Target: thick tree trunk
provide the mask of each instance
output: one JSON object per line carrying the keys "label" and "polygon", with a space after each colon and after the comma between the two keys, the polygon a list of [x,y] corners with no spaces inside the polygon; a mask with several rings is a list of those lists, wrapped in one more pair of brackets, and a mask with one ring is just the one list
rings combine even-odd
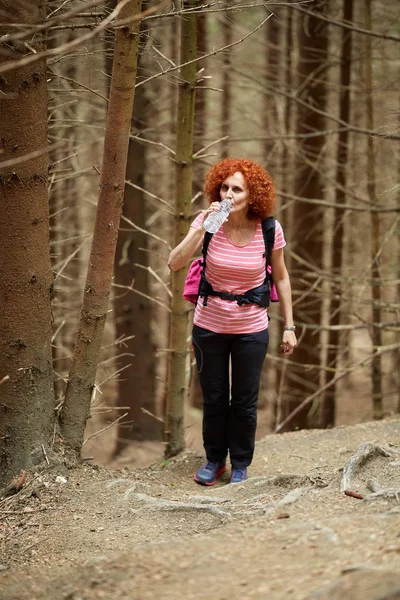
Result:
{"label": "thick tree trunk", "polygon": [[[321,298],[317,292],[310,292],[310,288],[318,279],[317,271],[321,269],[323,252],[322,209],[315,205],[298,202],[294,208],[294,222],[296,226],[296,252],[304,262],[293,264],[291,274],[295,298],[304,294],[302,301],[296,308],[296,318],[302,322],[319,325],[321,321]],[[298,87],[300,96],[313,106],[324,110],[326,98],[325,71],[327,58],[327,25],[316,18],[307,16],[299,19],[299,60],[297,68],[299,75]],[[314,335],[312,329],[307,329],[301,337],[301,342],[293,358],[300,365],[287,370],[290,388],[287,400],[283,409],[283,418],[287,415],[308,395],[317,389],[319,380],[319,369],[305,371],[304,365],[319,365],[320,361],[319,335]],[[296,168],[295,194],[307,198],[323,198],[322,160],[324,140],[321,136],[307,139],[303,144]],[[326,120],[314,110],[297,106],[297,134],[304,134],[324,130]],[[307,408],[298,413],[290,424],[290,428],[305,428],[310,426]],[[327,3],[320,2],[312,6],[315,12],[323,12]]]}
{"label": "thick tree trunk", "polygon": [[[286,53],[282,51],[283,33],[283,24],[278,15],[274,15],[264,26],[264,36],[265,50],[264,54],[265,66],[265,76],[270,88],[280,88],[282,72],[284,74],[283,62],[286,58]],[[266,409],[268,405],[270,396],[272,401],[271,414],[274,410],[276,399],[275,393],[269,394],[270,390],[274,390],[280,372],[279,363],[275,361],[268,361],[268,368],[262,369],[258,401],[258,409]],[[279,122],[279,104],[283,100],[268,92],[263,95],[263,105],[261,119],[264,135],[279,135],[280,131]],[[263,164],[272,175],[279,190],[282,180],[281,176],[283,168],[281,144],[275,140],[265,139],[263,145]],[[276,349],[279,345],[280,328],[271,326],[269,330],[269,355],[276,355]],[[279,203],[274,216],[282,223]]]}
{"label": "thick tree trunk", "polygon": [[[205,138],[207,134],[207,91],[204,89],[198,89],[206,85],[207,79],[197,87],[195,101],[195,125],[194,148],[197,152],[206,145]],[[196,363],[193,353],[191,353],[191,359],[189,389],[189,405],[202,410],[203,402],[203,397]],[[208,16],[204,14],[197,17],[197,51],[200,57],[208,51],[207,20]],[[195,195],[203,190],[206,168],[205,163],[201,160],[195,160],[193,167],[193,173],[194,187],[193,191]],[[199,210],[205,206],[203,194],[193,205],[194,210]],[[206,61],[198,61],[198,70],[205,68]],[[190,311],[189,315],[189,329],[192,322],[194,311]]]}
{"label": "thick tree trunk", "polygon": [[[206,134],[207,124],[207,91],[200,88],[207,87],[207,80],[205,80],[199,84],[195,99],[195,112],[196,116],[195,127],[195,135],[194,144],[196,151],[199,150],[204,141],[203,139]],[[199,56],[206,54],[208,50],[207,35],[207,15],[202,14],[197,17],[197,51]],[[203,178],[200,176],[203,175],[204,168],[202,168],[198,174],[200,177],[195,179],[198,181],[198,188],[202,190],[203,184]],[[206,61],[198,61],[198,70],[206,68]],[[202,71],[202,75],[207,74]]]}
{"label": "thick tree trunk", "polygon": [[[265,55],[265,76],[271,89],[275,86],[279,87],[282,74],[284,72],[282,62],[286,57],[282,51],[283,35],[283,24],[279,17],[275,15],[264,25]],[[264,134],[277,135],[279,131],[279,103],[282,102],[281,97],[276,97],[271,93],[265,93],[263,97],[263,104],[262,119]],[[280,177],[282,170],[282,157],[281,144],[275,140],[265,139],[263,145],[263,158],[265,167],[273,174],[277,188],[279,189],[281,184]],[[280,219],[280,215],[276,212],[275,217]]]}
{"label": "thick tree trunk", "polygon": [[[379,263],[380,237],[380,214],[371,212],[371,271],[372,291],[372,323],[377,324],[381,323],[382,319],[380,304],[381,300],[381,292]],[[382,374],[382,356],[376,356],[371,363],[372,401],[373,419],[383,419]],[[367,35],[366,44],[366,96],[367,128],[374,130],[374,117],[372,75],[373,69],[372,60],[372,40]],[[368,136],[367,162],[368,182],[367,186],[369,199],[372,207],[377,203],[375,184],[375,166],[374,143],[372,136]],[[374,326],[371,333],[372,346],[374,351],[382,347],[382,329]],[[366,27],[372,27],[372,11],[371,0],[366,0]]]}
{"label": "thick tree trunk", "polygon": [[[400,369],[397,368],[395,374],[395,380],[397,388],[397,403],[396,410],[399,415],[400,413]],[[398,345],[397,350],[394,351],[394,364],[400,365],[400,330],[398,330],[395,339]],[[396,278],[400,282],[400,241],[398,238],[397,243],[397,267],[395,273]],[[397,205],[400,213],[400,186],[397,192]],[[398,158],[397,171],[400,179],[400,155]],[[397,298],[400,298],[400,283],[395,289],[397,292]]]}
{"label": "thick tree trunk", "polygon": [[[73,360],[61,416],[61,429],[66,442],[77,451],[81,448],[85,426],[90,412],[90,405],[110,296],[116,246],[123,201],[126,167],[136,76],[140,21],[136,20],[117,29],[104,148],[97,213],[81,315],[76,341]],[[131,19],[140,14],[142,0],[134,0],[124,6],[119,15],[119,20]]]}
{"label": "thick tree trunk", "polygon": [[[221,112],[221,116],[220,120],[221,124],[221,137],[229,136],[231,131],[233,101],[231,85],[231,70],[232,50],[228,49],[223,56],[222,89],[223,90],[220,108]],[[233,39],[233,35],[231,23],[229,18],[225,18],[223,21],[222,40],[222,45],[225,46],[231,44]],[[221,158],[226,158],[230,154],[229,139],[223,142],[221,154]]]}
{"label": "thick tree trunk", "polygon": [[[331,251],[332,255],[332,274],[335,278],[329,294],[330,302],[329,312],[331,316],[330,325],[339,326],[341,321],[341,288],[340,279],[342,272],[343,244],[344,239],[343,220],[343,208],[335,208],[333,217],[334,229]],[[342,35],[340,62],[340,84],[339,107],[339,118],[345,122],[350,122],[350,95],[352,48],[352,31],[343,29]],[[335,204],[342,205],[346,203],[347,168],[349,148],[349,130],[340,131],[338,138]],[[335,403],[337,386],[333,386],[332,390],[326,391],[324,397],[322,411],[323,426],[333,426],[335,421]],[[328,351],[328,366],[338,368],[340,364],[340,343],[341,335],[339,330],[329,332]],[[353,20],[353,0],[343,0],[343,21],[350,24]],[[327,372],[326,384],[335,377],[335,372]]]}
{"label": "thick tree trunk", "polygon": [[[168,376],[165,439],[166,443],[165,452],[166,457],[175,455],[184,449],[184,402],[185,396],[187,356],[188,352],[187,343],[188,310],[187,303],[182,297],[182,292],[187,269],[182,269],[172,274],[171,283],[172,295],[172,312],[170,326]],[[173,245],[176,246],[184,237],[188,230],[192,216],[191,200],[192,196],[192,162],[195,98],[196,76],[197,67],[194,63],[182,68],[180,73],[181,77],[179,92],[176,137],[176,219]],[[196,17],[193,13],[181,20],[181,53],[180,60],[181,64],[196,57]],[[185,2],[184,6],[191,6],[194,2]]]}
{"label": "thick tree trunk", "polygon": [[[294,55],[294,47],[297,40],[293,34],[297,23],[297,14],[289,7],[285,11],[286,18],[286,27],[284,43],[285,45],[285,54],[281,76],[281,84],[284,89],[289,90],[294,89],[295,72]],[[296,150],[295,142],[289,140],[285,140],[282,155],[282,165],[281,188],[283,194],[288,193],[293,193],[294,179],[294,175],[292,167]],[[284,134],[288,136],[295,134],[295,111],[296,105],[287,98],[285,98],[284,111]],[[287,240],[291,240],[294,235],[294,207],[292,202],[281,217]],[[286,253],[285,258],[286,265],[290,273],[292,264],[292,254]]]}
{"label": "thick tree trunk", "polygon": [[[66,60],[53,65],[48,74],[56,90],[52,92],[50,106],[52,135],[55,142],[65,141],[66,135],[65,122],[66,118],[81,125],[68,128],[68,145],[63,144],[50,153],[50,165],[49,176],[50,182],[57,181],[58,170],[70,170],[64,181],[49,186],[49,198],[50,214],[55,216],[50,219],[50,236],[52,263],[54,275],[53,330],[53,360],[55,375],[54,386],[57,406],[64,397],[66,382],[70,367],[76,331],[76,319],[74,313],[79,314],[81,303],[82,260],[78,249],[83,243],[84,219],[81,213],[81,199],[84,192],[81,178],[72,176],[75,156],[71,161],[66,160],[67,156],[75,155],[74,148],[78,146],[79,136],[82,132],[83,115],[79,113],[87,103],[70,101],[75,93],[69,81],[82,81],[87,71],[87,66],[77,61]],[[81,30],[67,30],[54,31],[48,44],[52,48],[71,42],[81,34]],[[71,80],[57,79],[58,74]],[[73,255],[73,260],[67,260]],[[67,302],[61,300],[68,298]]]}
{"label": "thick tree trunk", "polygon": [[[47,105],[46,61],[40,60],[30,65],[10,71],[0,79],[0,105],[1,109],[0,130],[0,244],[1,250],[0,271],[0,379],[10,377],[0,385],[0,484],[19,471],[43,460],[43,449],[50,444],[54,419],[54,399],[51,342],[52,331],[51,301],[52,275],[50,263],[48,198]],[[46,2],[40,1],[17,3],[5,0],[2,3],[2,23],[0,35],[15,32],[15,28],[9,28],[5,22],[20,23],[30,27],[46,19]],[[28,48],[39,52],[44,50],[47,41],[42,34],[36,34],[23,45],[5,44],[1,49],[0,60],[2,64],[21,58]],[[32,153],[38,153],[37,157],[23,158]]]}
{"label": "thick tree trunk", "polygon": [[[150,301],[132,292],[127,294],[122,289],[114,300],[116,331],[116,339],[132,337],[124,343],[123,352],[133,354],[127,361],[132,364],[124,373],[118,384],[118,406],[128,407],[128,414],[124,421],[128,421],[128,425],[120,424],[118,430],[117,452],[123,448],[128,440],[158,439],[162,434],[159,422],[140,409],[144,408],[153,414],[156,412],[155,403],[155,385],[154,352],[151,334],[151,321],[152,313]],[[115,266],[116,284],[130,286],[134,280],[134,288],[149,296],[149,282],[147,242],[149,236],[139,231],[127,231],[124,226],[119,234],[117,248],[117,258]],[[146,154],[146,146],[131,138],[129,145],[126,179],[141,188],[145,188]],[[142,192],[127,184],[125,191],[123,215],[145,230],[145,203]],[[135,136],[145,128],[147,104],[144,86],[140,86],[135,94],[134,113],[132,124],[132,131]]]}
{"label": "thick tree trunk", "polygon": [[[293,56],[295,52],[294,47],[297,40],[293,34],[297,20],[297,16],[289,6],[285,12],[285,23],[286,27],[284,39],[284,47],[282,67],[280,74],[281,85],[282,89],[290,90],[294,88],[295,70]],[[283,201],[285,201],[285,194],[292,194],[294,185],[294,171],[292,167],[295,154],[295,143],[291,140],[283,141],[282,162],[281,189]],[[284,400],[287,395],[284,390],[288,387],[287,376],[287,362],[283,358],[278,364],[276,368],[275,394],[273,412],[274,416],[273,427],[281,422]],[[281,223],[284,228],[285,237],[289,244],[289,250],[295,234],[294,221],[294,206],[291,202],[281,214]],[[284,114],[284,135],[293,135],[295,131],[295,104],[285,97]],[[285,260],[289,273],[291,273],[292,261],[292,254],[286,251]]]}

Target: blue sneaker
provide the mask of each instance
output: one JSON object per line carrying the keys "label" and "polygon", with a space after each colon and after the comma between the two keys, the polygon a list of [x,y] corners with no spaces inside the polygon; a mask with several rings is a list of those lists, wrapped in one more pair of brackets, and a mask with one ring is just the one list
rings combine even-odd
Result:
{"label": "blue sneaker", "polygon": [[237,469],[232,469],[230,480],[230,483],[241,483],[247,480],[248,478],[247,468],[241,468]]}
{"label": "blue sneaker", "polygon": [[214,462],[208,461],[202,465],[194,475],[194,480],[198,483],[204,485],[210,486],[214,484],[219,476],[223,474],[226,470],[225,462]]}

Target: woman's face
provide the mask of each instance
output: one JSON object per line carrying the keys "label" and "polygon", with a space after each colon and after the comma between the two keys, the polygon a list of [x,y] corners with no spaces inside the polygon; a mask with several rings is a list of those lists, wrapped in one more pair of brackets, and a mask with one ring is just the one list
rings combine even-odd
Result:
{"label": "woman's face", "polygon": [[226,178],[221,185],[220,190],[220,194],[221,200],[228,199],[232,200],[232,207],[231,212],[237,212],[248,208],[249,200],[249,193],[247,184],[241,172],[237,172]]}

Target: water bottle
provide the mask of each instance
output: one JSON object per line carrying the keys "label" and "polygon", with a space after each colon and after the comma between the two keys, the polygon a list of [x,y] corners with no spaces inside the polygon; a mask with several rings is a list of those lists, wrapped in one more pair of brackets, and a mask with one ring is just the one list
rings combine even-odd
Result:
{"label": "water bottle", "polygon": [[203,222],[203,226],[206,231],[213,234],[217,232],[228,217],[232,206],[231,200],[227,199],[221,201],[219,211],[215,211],[211,212]]}

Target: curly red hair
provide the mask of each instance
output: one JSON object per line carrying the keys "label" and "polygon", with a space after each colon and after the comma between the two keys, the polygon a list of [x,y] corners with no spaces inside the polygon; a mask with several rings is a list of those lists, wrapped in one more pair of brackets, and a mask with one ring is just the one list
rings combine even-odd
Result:
{"label": "curly red hair", "polygon": [[243,159],[225,158],[211,167],[206,176],[205,185],[205,192],[210,204],[215,201],[220,201],[220,188],[224,180],[238,172],[242,173],[249,190],[249,210],[248,217],[262,220],[273,214],[276,203],[275,188],[272,178],[266,170],[260,165],[248,159]]}

